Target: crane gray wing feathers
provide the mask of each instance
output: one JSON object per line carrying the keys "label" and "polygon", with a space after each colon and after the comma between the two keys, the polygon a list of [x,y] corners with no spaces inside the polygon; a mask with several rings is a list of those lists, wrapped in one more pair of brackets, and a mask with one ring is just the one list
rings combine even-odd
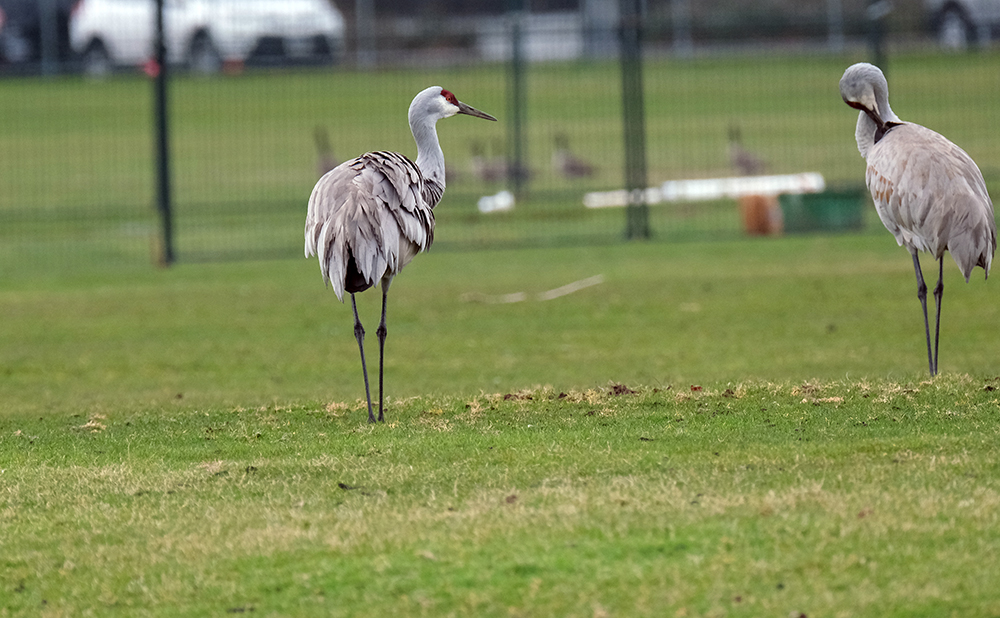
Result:
{"label": "crane gray wing feathers", "polygon": [[387,284],[416,254],[430,247],[433,241],[434,219],[433,212],[423,199],[424,184],[420,171],[414,163],[402,155],[392,152],[371,152],[344,163],[324,175],[316,184],[310,197],[304,233],[306,257],[318,256],[322,275],[333,287],[338,299],[343,300],[349,260],[352,256],[355,267],[368,285]]}
{"label": "crane gray wing feathers", "polygon": [[913,250],[929,252],[938,260],[947,249],[952,255],[967,281],[975,265],[984,268],[988,277],[991,262],[996,248],[996,226],[992,204],[979,168],[966,152],[936,132],[916,124],[906,123],[891,129],[870,150],[867,157],[866,181],[883,224],[895,237],[899,244]]}

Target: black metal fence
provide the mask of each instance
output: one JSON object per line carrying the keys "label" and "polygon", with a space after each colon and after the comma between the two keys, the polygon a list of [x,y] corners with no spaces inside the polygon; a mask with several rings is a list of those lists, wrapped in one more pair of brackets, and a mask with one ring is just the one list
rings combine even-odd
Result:
{"label": "black metal fence", "polygon": [[[831,1],[800,21],[783,14],[742,13],[745,27],[706,10],[712,3],[626,1],[623,5],[589,2],[590,9],[537,13],[522,11],[426,21],[404,17],[366,27],[348,12],[342,41],[328,41],[314,63],[282,49],[266,61],[218,59],[207,74],[192,70],[182,55],[176,58],[167,92],[173,254],[179,261],[301,256],[305,202],[319,174],[332,163],[377,148],[415,155],[405,116],[411,96],[431,83],[446,86],[472,105],[499,116],[501,123],[483,123],[463,118],[444,120],[438,128],[448,163],[448,190],[438,209],[437,247],[466,248],[622,241],[628,235],[663,240],[782,233],[780,218],[791,206],[769,197],[778,190],[745,181],[764,176],[851,196],[865,173],[853,141],[854,113],[840,102],[836,82],[849,63],[871,59],[872,16],[886,18],[887,66],[896,113],[946,133],[977,158],[992,189],[1000,176],[1000,142],[991,136],[999,126],[1000,56],[987,48],[958,53],[944,53],[920,19],[866,12],[867,7]],[[163,261],[166,251],[156,206],[164,188],[157,184],[156,62],[125,63],[108,74],[84,71],[84,45],[54,71],[4,67],[0,86],[0,268],[15,269],[26,262],[60,265]],[[832,218],[818,227],[857,229],[857,220]],[[653,191],[622,191],[641,184]],[[736,193],[731,178],[745,179]],[[630,22],[630,6],[642,12]]]}

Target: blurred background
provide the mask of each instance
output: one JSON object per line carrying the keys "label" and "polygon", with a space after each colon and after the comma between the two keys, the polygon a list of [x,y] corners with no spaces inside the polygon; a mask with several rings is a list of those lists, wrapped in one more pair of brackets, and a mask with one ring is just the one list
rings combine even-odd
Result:
{"label": "blurred background", "polygon": [[457,249],[623,242],[627,238],[676,241],[817,232],[883,233],[863,188],[864,165],[852,139],[857,114],[841,102],[837,82],[848,64],[864,60],[879,63],[888,75],[896,114],[944,133],[978,160],[994,196],[999,178],[1000,59],[994,38],[1000,34],[1000,0],[513,0],[491,3],[466,0],[162,0],[163,58],[157,61],[157,0],[0,0],[0,269],[11,272],[28,263],[69,269],[97,264],[301,257],[306,202],[317,177],[336,164],[368,150],[394,150],[416,157],[405,114],[415,92],[439,84],[501,122],[449,119],[438,127],[448,166],[448,189],[437,211],[436,248]]}

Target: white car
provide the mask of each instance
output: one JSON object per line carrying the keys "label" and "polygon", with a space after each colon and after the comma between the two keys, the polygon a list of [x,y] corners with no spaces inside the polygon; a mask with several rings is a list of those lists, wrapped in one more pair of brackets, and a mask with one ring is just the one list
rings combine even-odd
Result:
{"label": "white car", "polygon": [[[164,0],[164,27],[168,61],[172,64],[183,64],[195,71],[211,73],[230,63],[240,65],[256,57],[279,57],[289,60],[317,60],[330,62],[338,60],[343,51],[345,26],[343,17],[330,0]],[[116,66],[141,65],[154,56],[156,0],[80,0],[73,10],[70,21],[70,40],[73,50],[81,56],[85,72],[94,75],[106,74]]]}

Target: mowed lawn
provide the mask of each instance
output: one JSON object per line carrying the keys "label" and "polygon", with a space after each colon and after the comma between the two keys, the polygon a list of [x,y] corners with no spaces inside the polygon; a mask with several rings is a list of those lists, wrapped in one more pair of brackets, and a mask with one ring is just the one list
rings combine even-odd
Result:
{"label": "mowed lawn", "polygon": [[[717,242],[640,243],[571,248],[465,252],[432,250],[420,256],[396,280],[389,295],[386,379],[388,398],[467,394],[549,386],[556,389],[596,387],[612,381],[653,386],[682,383],[861,378],[918,379],[926,373],[927,362],[922,320],[910,258],[887,233]],[[292,401],[351,402],[364,395],[350,304],[341,304],[322,282],[316,262],[307,259],[182,265],[170,269],[124,268],[68,279],[48,274],[1,291],[0,356],[7,414],[64,413],[157,407],[246,406]],[[1000,291],[978,271],[967,285],[947,256],[940,360],[942,372],[1000,376]],[[380,294],[375,290],[357,297],[368,335],[370,369],[376,370]],[[583,280],[603,282],[547,301],[541,294]]]}
{"label": "mowed lawn", "polygon": [[116,615],[191,616],[235,614],[278,616],[665,616],[994,616],[1000,613],[995,558],[1000,549],[996,382],[948,373],[932,381],[848,380],[783,383],[749,380],[727,386],[555,389],[411,399],[394,405],[387,425],[366,426],[358,406],[328,403],[11,417],[0,420],[3,555],[0,559],[0,610],[7,615]]}
{"label": "mowed lawn", "polygon": [[[350,308],[323,286],[315,260],[293,259],[197,263],[184,255],[257,237],[298,252],[304,197],[315,178],[310,132],[336,109],[343,149],[412,148],[405,125],[382,121],[429,80],[446,84],[472,105],[503,116],[502,67],[419,75],[339,75],[319,89],[314,75],[253,75],[218,82],[190,80],[176,84],[180,264],[167,270],[149,267],[151,160],[144,82],[11,82],[0,102],[27,122],[0,125],[0,210],[15,223],[0,236],[0,616],[120,615],[403,616],[998,616],[1000,364],[1000,290],[977,270],[967,285],[946,256],[939,378],[929,379],[922,321],[910,258],[884,230],[739,240],[735,204],[718,231],[702,226],[687,240],[673,231],[698,207],[657,206],[653,242],[619,243],[620,217],[583,215],[576,190],[618,187],[621,154],[615,67],[569,66],[533,76],[531,152],[545,163],[553,133],[568,128],[576,148],[598,152],[603,171],[578,188],[542,172],[537,193],[498,226],[475,215],[473,198],[485,191],[467,176],[453,184],[440,208],[438,246],[409,265],[390,290],[385,375],[388,423],[369,426]],[[840,102],[835,83],[849,60],[827,57],[805,61],[730,59],[653,63],[648,72],[651,181],[728,174],[724,137],[733,120],[779,172],[820,170],[831,180],[860,182],[864,167],[853,145],[854,112]],[[997,146],[996,53],[949,58],[901,57],[890,70],[894,111],[952,135],[978,159],[992,187],[1000,167]],[[460,118],[441,131],[447,152],[468,153],[470,140],[502,138],[503,129]],[[359,296],[375,390],[379,293]],[[568,235],[554,247],[495,249],[542,228]],[[602,230],[601,243],[572,242],[578,224]]]}
{"label": "mowed lawn", "polygon": [[[4,408],[0,420],[0,610],[10,615],[110,614],[172,616],[252,612],[256,615],[513,615],[517,616],[998,615],[994,560],[1000,547],[997,429],[1000,416],[996,286],[978,276],[967,286],[947,263],[940,378],[928,379],[920,314],[908,257],[886,233],[700,243],[635,243],[601,247],[478,252],[432,251],[410,265],[391,288],[386,365],[387,424],[368,426],[349,309],[324,288],[312,260],[183,265],[169,270],[119,269],[81,279],[46,275],[0,292]],[[547,301],[537,295],[598,274],[604,282]],[[378,294],[366,294],[360,306],[371,334],[377,322]]]}

